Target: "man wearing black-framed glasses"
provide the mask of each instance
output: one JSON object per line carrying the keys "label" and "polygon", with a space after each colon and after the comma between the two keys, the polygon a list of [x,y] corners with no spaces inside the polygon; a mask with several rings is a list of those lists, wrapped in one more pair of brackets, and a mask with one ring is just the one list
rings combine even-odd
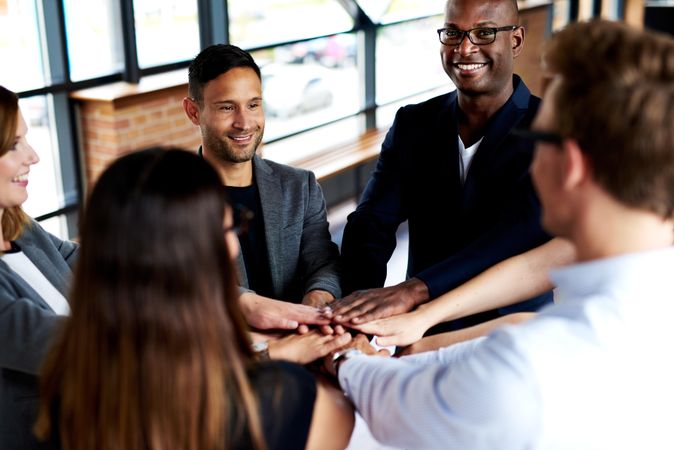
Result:
{"label": "man wearing black-framed glasses", "polygon": [[[336,320],[351,326],[406,312],[458,286],[497,263],[545,243],[550,238],[538,224],[539,205],[527,173],[533,150],[531,145],[508,134],[515,127],[528,127],[541,100],[531,94],[521,79],[512,73],[514,61],[523,51],[525,31],[520,24],[516,0],[449,0],[446,6],[444,26],[438,30],[442,64],[457,91],[400,109],[383,145],[377,167],[357,209],[349,218],[342,244],[344,289],[345,293],[358,291],[332,304]],[[397,226],[407,220],[409,224],[409,244],[408,279],[397,286],[382,288],[386,277],[386,264],[395,246]],[[527,301],[447,323],[433,331],[455,330],[496,318],[512,312],[533,311],[552,301],[551,292]]]}

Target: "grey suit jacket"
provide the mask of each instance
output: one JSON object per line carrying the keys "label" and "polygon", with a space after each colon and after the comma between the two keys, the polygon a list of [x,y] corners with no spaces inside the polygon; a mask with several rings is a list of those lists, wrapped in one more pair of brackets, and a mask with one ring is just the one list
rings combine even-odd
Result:
{"label": "grey suit jacket", "polygon": [[[328,225],[325,203],[321,189],[312,172],[284,165],[255,156],[253,160],[254,174],[260,196],[271,277],[275,298],[300,303],[305,293],[317,289],[329,291],[338,299],[341,294],[340,282],[338,272],[338,246],[331,241]],[[240,277],[240,285],[247,290],[248,284],[243,258],[240,253],[237,260]]]}
{"label": "grey suit jacket", "polygon": [[[55,314],[44,300],[19,276],[0,259],[0,449],[6,450],[47,448],[38,444],[31,432],[35,417],[38,394],[37,389],[37,375],[43,357],[48,349],[53,332],[63,318]],[[71,276],[71,269],[78,252],[78,245],[68,241],[63,241],[48,233],[35,222],[31,222],[17,241],[24,253],[53,285],[67,298],[68,283]]]}

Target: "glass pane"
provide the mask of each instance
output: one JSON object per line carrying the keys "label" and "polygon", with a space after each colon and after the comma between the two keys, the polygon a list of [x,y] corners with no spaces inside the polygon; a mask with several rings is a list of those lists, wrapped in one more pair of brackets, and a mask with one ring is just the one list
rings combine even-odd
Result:
{"label": "glass pane", "polygon": [[357,0],[364,12],[370,17],[373,22],[378,23],[386,24],[413,18],[424,17],[443,13],[446,0]]}
{"label": "glass pane", "polygon": [[70,239],[69,235],[69,231],[67,227],[67,221],[65,215],[61,215],[44,220],[39,223],[45,230],[54,235],[64,240]]}
{"label": "glass pane", "polygon": [[553,0],[553,12],[552,27],[553,31],[559,30],[565,26],[569,21],[570,4],[570,0]]}
{"label": "glass pane", "polygon": [[28,188],[28,199],[24,205],[24,210],[33,218],[53,211],[62,207],[64,203],[63,198],[62,184],[60,180],[60,163],[57,147],[54,143],[53,117],[50,98],[43,96],[20,99],[20,108],[28,125],[27,139],[40,158],[39,162],[31,167]]}
{"label": "glass pane", "polygon": [[0,58],[3,62],[3,66],[0,70],[0,84],[15,92],[29,90],[46,86],[45,70],[42,64],[42,49],[40,43],[36,5],[35,1],[21,0],[0,0]]}
{"label": "glass pane", "polygon": [[353,116],[348,118],[284,139],[263,146],[263,153],[265,158],[278,162],[291,165],[299,160],[348,142],[352,142],[362,131],[363,118],[359,116]]}
{"label": "glass pane", "polygon": [[134,7],[137,47],[139,64],[141,68],[162,65],[191,59],[198,53],[200,48],[198,19],[197,0],[134,0]]}
{"label": "glass pane", "polygon": [[356,64],[356,34],[341,34],[286,46],[282,46],[262,51],[254,52],[253,56],[260,66],[263,77],[263,95],[266,118],[265,139],[270,140],[356,113],[359,109],[359,79]]}
{"label": "glass pane", "polygon": [[392,25],[378,29],[376,57],[376,69],[377,103],[381,104],[443,85],[453,90],[453,84],[443,70],[439,50],[440,45],[435,30],[442,24],[442,15],[430,18]]}
{"label": "glass pane", "polygon": [[348,31],[354,26],[351,18],[337,0],[228,0],[229,7],[228,11],[230,22],[230,40],[232,44],[247,48],[259,47],[271,44]]}
{"label": "glass pane", "polygon": [[68,54],[69,56],[71,80],[78,81],[107,75],[121,71],[123,66],[123,54],[121,36],[121,26],[117,2],[113,0],[89,0],[84,2],[80,0],[64,0]]}

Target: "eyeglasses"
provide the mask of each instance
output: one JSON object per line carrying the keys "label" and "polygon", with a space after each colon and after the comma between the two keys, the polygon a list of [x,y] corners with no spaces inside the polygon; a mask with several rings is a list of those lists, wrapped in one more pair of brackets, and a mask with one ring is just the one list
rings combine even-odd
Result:
{"label": "eyeglasses", "polygon": [[529,141],[533,143],[540,141],[546,142],[551,144],[560,145],[563,143],[564,139],[561,135],[551,132],[546,132],[517,128],[512,130],[511,134],[516,137],[522,139]]}
{"label": "eyeglasses", "polygon": [[494,27],[484,27],[474,28],[466,31],[455,28],[442,28],[437,30],[440,42],[444,45],[453,46],[457,46],[461,44],[465,36],[468,36],[470,42],[476,45],[487,45],[492,43],[495,41],[497,33],[503,31],[513,31],[520,27],[517,25],[510,25],[496,28]]}

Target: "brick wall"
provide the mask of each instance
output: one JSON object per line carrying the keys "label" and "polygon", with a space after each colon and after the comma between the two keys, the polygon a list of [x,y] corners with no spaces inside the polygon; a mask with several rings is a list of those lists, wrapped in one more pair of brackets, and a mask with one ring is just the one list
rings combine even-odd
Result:
{"label": "brick wall", "polygon": [[196,150],[201,142],[199,129],[188,120],[182,108],[182,100],[186,94],[186,86],[182,85],[153,92],[107,100],[78,97],[81,132],[81,136],[87,184],[91,186],[103,170],[118,157],[129,152],[156,145],[173,146]]}

